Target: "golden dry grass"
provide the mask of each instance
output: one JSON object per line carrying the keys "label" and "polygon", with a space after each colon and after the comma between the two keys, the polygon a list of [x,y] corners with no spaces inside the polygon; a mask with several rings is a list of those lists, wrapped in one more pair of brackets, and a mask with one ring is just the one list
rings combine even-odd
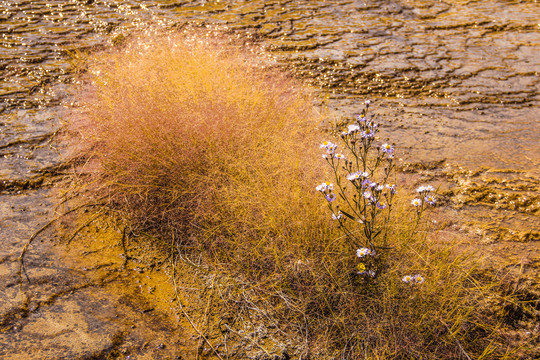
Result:
{"label": "golden dry grass", "polygon": [[[394,222],[390,223],[391,249],[382,254],[386,267],[377,278],[369,281],[357,275],[355,251],[332,224],[315,186],[326,178],[318,147],[323,136],[317,129],[318,117],[313,111],[313,100],[296,80],[272,67],[272,60],[254,46],[235,38],[211,31],[135,35],[119,47],[91,54],[85,62],[84,85],[79,97],[84,107],[78,130],[85,148],[82,154],[90,160],[82,171],[90,172],[94,191],[106,197],[108,206],[127,218],[134,231],[174,240],[181,252],[201,254],[204,264],[213,271],[242,281],[242,289],[252,288],[253,301],[266,304],[265,314],[283,327],[293,340],[321,358],[366,359],[452,359],[472,357],[482,359],[510,357],[504,344],[495,334],[500,322],[492,313],[479,311],[479,306],[490,296],[493,285],[474,280],[473,267],[468,259],[432,243],[424,236],[411,236],[413,216],[405,204],[398,204]],[[230,291],[230,299],[221,297],[223,316],[238,309],[238,291]],[[400,281],[403,274],[421,272],[428,280],[415,288]]]}

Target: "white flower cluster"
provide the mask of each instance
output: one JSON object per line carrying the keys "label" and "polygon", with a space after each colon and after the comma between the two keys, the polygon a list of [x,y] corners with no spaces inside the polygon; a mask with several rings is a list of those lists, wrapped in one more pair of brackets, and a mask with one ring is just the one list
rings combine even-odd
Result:
{"label": "white flower cluster", "polygon": [[352,182],[356,181],[357,180],[364,180],[368,178],[369,176],[370,175],[366,172],[355,172],[348,175],[347,174],[347,179]]}
{"label": "white flower cluster", "polygon": [[415,207],[421,208],[422,207],[424,203],[426,203],[430,205],[435,205],[436,201],[435,195],[431,194],[434,190],[434,187],[430,185],[422,185],[416,189],[416,191],[420,196],[420,198],[416,198],[411,201],[411,204]]}
{"label": "white flower cluster", "polygon": [[416,192],[420,194],[425,194],[434,191],[434,187],[430,185],[424,185],[417,188]]}
{"label": "white flower cluster", "polygon": [[356,253],[359,258],[366,257],[364,256],[371,255],[375,255],[375,253],[373,250],[366,248],[360,248],[359,250],[358,248]]}
{"label": "white flower cluster", "polygon": [[333,202],[336,198],[336,194],[332,192],[333,188],[333,184],[329,182],[324,182],[322,183],[316,187],[316,190],[322,193],[325,197],[328,202]]}
{"label": "white flower cluster", "polygon": [[320,148],[322,148],[326,150],[327,154],[333,155],[337,147],[337,145],[329,141],[323,141],[323,142],[320,146]]}
{"label": "white flower cluster", "polygon": [[403,282],[411,284],[422,284],[425,280],[422,276],[417,274],[418,275],[405,275],[402,279]]}

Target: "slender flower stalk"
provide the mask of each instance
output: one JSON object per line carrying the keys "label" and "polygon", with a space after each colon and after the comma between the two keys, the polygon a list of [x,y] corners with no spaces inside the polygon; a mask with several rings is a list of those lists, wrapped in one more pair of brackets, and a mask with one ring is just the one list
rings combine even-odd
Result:
{"label": "slender flower stalk", "polygon": [[423,214],[427,207],[436,205],[436,198],[434,194],[435,190],[432,185],[420,185],[416,190],[417,194],[421,197],[416,198],[411,201],[411,205],[415,207],[417,216],[416,217],[416,221],[411,231],[410,237],[415,233],[417,229]]}

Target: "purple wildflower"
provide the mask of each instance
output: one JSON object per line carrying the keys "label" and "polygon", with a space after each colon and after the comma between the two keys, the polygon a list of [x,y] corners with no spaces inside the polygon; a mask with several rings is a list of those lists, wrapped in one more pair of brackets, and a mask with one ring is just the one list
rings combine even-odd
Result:
{"label": "purple wildflower", "polygon": [[394,149],[392,145],[386,143],[381,145],[381,151],[388,154],[389,155],[393,154]]}
{"label": "purple wildflower", "polygon": [[389,185],[387,183],[386,188],[389,189],[391,194],[395,194],[397,191],[396,186],[395,184]]}
{"label": "purple wildflower", "polygon": [[431,205],[435,205],[436,201],[435,197],[431,195],[429,195],[425,197],[425,202],[426,202]]}
{"label": "purple wildflower", "polygon": [[325,194],[325,197],[328,202],[333,202],[336,198],[336,197],[335,193],[327,193],[329,194]]}
{"label": "purple wildflower", "polygon": [[405,275],[402,279],[403,282],[407,283],[411,283],[413,281],[413,277],[410,275]]}
{"label": "purple wildflower", "polygon": [[373,130],[369,128],[367,129],[361,133],[362,138],[367,138],[365,139],[372,138],[373,138],[375,134]]}
{"label": "purple wildflower", "polygon": [[376,276],[376,272],[372,270],[368,270],[366,271],[359,271],[358,274],[360,275],[364,275],[374,278]]}
{"label": "purple wildflower", "polygon": [[362,123],[366,121],[366,119],[364,115],[362,114],[358,114],[355,116],[358,122]]}

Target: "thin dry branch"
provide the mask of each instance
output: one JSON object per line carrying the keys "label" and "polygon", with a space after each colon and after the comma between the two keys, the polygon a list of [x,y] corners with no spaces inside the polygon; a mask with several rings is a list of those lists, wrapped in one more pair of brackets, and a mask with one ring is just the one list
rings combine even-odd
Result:
{"label": "thin dry branch", "polygon": [[19,280],[19,286],[22,286],[23,281],[22,276],[23,272],[26,277],[28,282],[30,282],[29,276],[26,272],[24,265],[24,257],[26,254],[30,245],[35,238],[57,221],[63,217],[80,209],[85,207],[92,206],[97,206],[100,204],[84,204],[69,210],[66,212],[52,219],[43,226],[38,230],[28,239],[24,245],[18,258],[19,266],[17,273]]}
{"label": "thin dry branch", "polygon": [[87,227],[92,223],[98,218],[102,216],[103,214],[100,210],[98,213],[82,225],[75,230],[69,238],[68,238],[67,242],[68,246],[71,242],[78,234],[81,230]]}
{"label": "thin dry branch", "polygon": [[22,286],[23,279],[22,278],[22,273],[24,272],[28,282],[30,282],[30,280],[25,270],[24,265],[24,257],[31,243],[38,235],[44,231],[56,221],[60,218],[58,217],[51,220],[34,233],[25,244],[18,259],[19,265],[19,269],[17,273],[17,274],[19,278],[19,285]]}
{"label": "thin dry branch", "polygon": [[[176,275],[175,271],[177,262],[175,257],[172,263],[172,273],[171,278],[175,291],[175,296],[180,310],[193,329],[199,336],[202,340],[203,339],[213,352],[220,360],[224,360],[220,354],[209,341],[200,330],[199,330],[185,310],[180,298],[178,291],[178,287],[176,281]],[[197,353],[198,355],[198,348]]]}

